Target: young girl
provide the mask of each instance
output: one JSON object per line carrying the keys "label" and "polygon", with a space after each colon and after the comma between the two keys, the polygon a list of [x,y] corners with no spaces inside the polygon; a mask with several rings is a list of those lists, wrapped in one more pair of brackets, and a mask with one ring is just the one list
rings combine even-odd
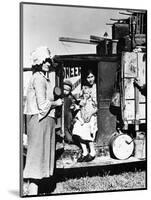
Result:
{"label": "young girl", "polygon": [[80,102],[80,108],[81,108],[77,114],[76,118],[81,121],[81,125],[84,125],[84,123],[89,123],[90,129],[90,134],[91,135],[87,135],[87,139],[90,136],[91,138],[95,138],[95,134],[97,130],[96,117],[97,105],[95,101],[91,96],[91,94],[88,88],[84,87],[86,88],[83,88],[83,97]]}
{"label": "young girl", "polygon": [[77,161],[80,162],[88,162],[94,159],[96,154],[94,146],[94,142],[95,136],[97,129],[97,118],[96,114],[97,110],[96,96],[96,92],[94,96],[94,89],[92,93],[92,90],[88,87],[90,86],[84,86],[82,90],[82,98],[80,102],[80,108],[75,117],[76,120],[74,125],[73,128],[73,135],[74,135],[78,136],[80,145],[82,149],[82,153],[80,157],[79,157]]}

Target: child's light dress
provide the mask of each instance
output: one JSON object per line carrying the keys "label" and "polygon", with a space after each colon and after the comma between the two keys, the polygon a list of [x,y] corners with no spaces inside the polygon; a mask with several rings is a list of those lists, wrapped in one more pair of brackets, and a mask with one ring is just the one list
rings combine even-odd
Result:
{"label": "child's light dress", "polygon": [[[73,130],[73,135],[77,135],[80,136],[81,139],[90,141],[94,141],[97,129],[97,117],[96,113],[92,115],[95,111],[97,111],[96,93],[96,85],[94,84],[92,88],[90,88],[86,86],[83,87],[82,92],[83,94],[84,92],[84,90],[89,90],[89,98],[81,101],[82,102],[82,106],[79,112],[77,113],[76,118],[77,119],[74,125]],[[81,123],[81,118],[83,121],[83,123]]]}

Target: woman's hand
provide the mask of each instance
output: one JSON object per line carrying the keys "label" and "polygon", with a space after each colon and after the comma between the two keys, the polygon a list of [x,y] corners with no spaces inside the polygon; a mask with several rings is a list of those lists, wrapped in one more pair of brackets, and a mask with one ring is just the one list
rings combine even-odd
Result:
{"label": "woman's hand", "polygon": [[55,101],[55,106],[60,106],[64,103],[63,99],[60,99],[59,97],[59,99]]}
{"label": "woman's hand", "polygon": [[141,81],[140,80],[135,78],[134,81],[134,86],[141,88],[142,84],[141,86]]}
{"label": "woman's hand", "polygon": [[82,119],[80,119],[81,126],[85,125],[84,124],[84,120]]}
{"label": "woman's hand", "polygon": [[83,107],[85,105],[86,101],[85,99],[82,99],[79,104],[79,105]]}
{"label": "woman's hand", "polygon": [[85,118],[85,122],[88,123],[90,121],[91,117],[92,116],[88,116]]}

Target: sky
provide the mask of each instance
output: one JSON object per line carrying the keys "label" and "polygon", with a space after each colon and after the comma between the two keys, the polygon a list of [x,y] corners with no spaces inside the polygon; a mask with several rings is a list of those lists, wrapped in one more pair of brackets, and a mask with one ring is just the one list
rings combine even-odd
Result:
{"label": "sky", "polygon": [[119,10],[111,9],[80,7],[63,6],[45,5],[28,4],[24,4],[23,9],[23,67],[31,67],[30,57],[30,53],[35,49],[40,46],[46,46],[50,48],[53,57],[54,55],[75,54],[96,53],[96,45],[85,44],[81,44],[65,42],[60,42],[58,37],[68,37],[84,39],[90,39],[90,35],[103,36],[106,31],[111,39],[112,36],[111,31],[111,26],[105,23],[114,23],[109,18],[115,18],[117,19],[122,18],[126,18],[129,16],[119,14]]}

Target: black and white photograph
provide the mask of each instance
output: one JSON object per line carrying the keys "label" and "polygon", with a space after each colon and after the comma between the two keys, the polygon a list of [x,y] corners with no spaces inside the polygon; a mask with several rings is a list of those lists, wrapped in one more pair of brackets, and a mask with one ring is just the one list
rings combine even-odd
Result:
{"label": "black and white photograph", "polygon": [[21,2],[20,7],[20,121],[21,125],[20,138],[20,197],[26,197],[51,196],[71,194],[82,194],[124,191],[147,190],[147,74],[147,9],[121,8],[53,4]]}

